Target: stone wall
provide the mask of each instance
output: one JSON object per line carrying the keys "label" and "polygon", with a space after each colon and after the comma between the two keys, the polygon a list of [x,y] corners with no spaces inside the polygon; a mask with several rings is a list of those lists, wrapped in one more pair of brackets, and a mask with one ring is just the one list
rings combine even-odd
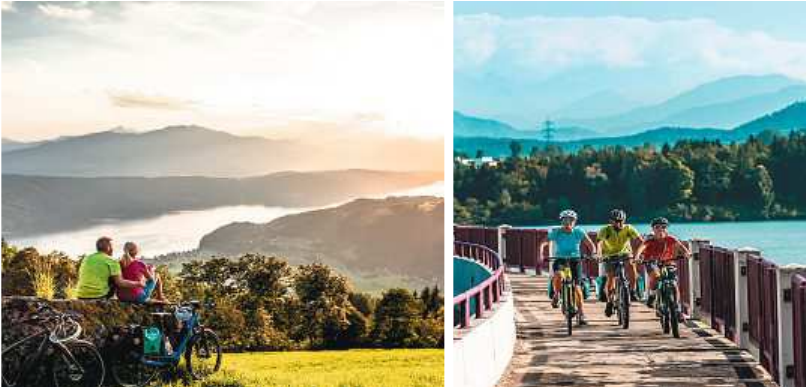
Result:
{"label": "stone wall", "polygon": [[[172,311],[170,307],[166,308],[158,305],[138,305],[121,302],[117,300],[58,300],[46,301],[32,297],[2,297],[2,344],[3,348],[31,334],[41,330],[36,322],[27,322],[36,312],[40,303],[47,303],[55,310],[60,312],[71,311],[78,313],[81,317],[78,321],[83,328],[82,339],[92,342],[102,351],[122,340],[128,332],[128,327],[133,324],[144,326],[159,324],[159,317],[150,314],[165,309]],[[163,319],[166,327],[171,328],[175,320],[169,316]],[[46,310],[40,314],[44,317],[48,316],[50,312]]]}

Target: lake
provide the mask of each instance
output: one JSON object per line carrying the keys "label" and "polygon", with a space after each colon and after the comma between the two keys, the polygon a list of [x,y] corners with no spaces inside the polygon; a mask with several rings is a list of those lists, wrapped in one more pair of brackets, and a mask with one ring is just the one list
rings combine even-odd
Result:
{"label": "lake", "polygon": [[[110,221],[103,224],[78,230],[12,239],[7,241],[19,247],[33,246],[41,252],[62,251],[73,257],[93,252],[96,239],[103,235],[111,236],[114,241],[117,255],[124,242],[131,241],[138,243],[144,256],[150,257],[163,254],[196,249],[202,237],[220,227],[235,222],[266,223],[283,216],[341,205],[345,202],[314,208],[293,208],[258,206],[228,206],[196,211],[180,211],[168,213],[158,217],[131,221]],[[373,197],[378,198],[389,196],[444,196],[444,184],[440,182],[429,185]]]}
{"label": "lake", "polygon": [[[773,221],[676,223],[671,225],[670,232],[683,239],[689,239],[696,238],[709,240],[711,244],[730,248],[753,247],[762,251],[764,257],[775,262],[780,265],[789,264],[806,264],[806,221],[802,220],[792,221]],[[648,224],[633,224],[643,234],[650,233],[650,228]],[[580,225],[584,230],[595,231],[603,225]]]}

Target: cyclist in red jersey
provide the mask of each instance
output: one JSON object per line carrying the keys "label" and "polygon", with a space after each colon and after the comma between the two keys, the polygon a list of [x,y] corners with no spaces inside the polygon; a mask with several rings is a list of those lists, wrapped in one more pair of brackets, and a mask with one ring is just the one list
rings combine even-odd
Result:
{"label": "cyclist in red jersey", "polygon": [[[658,264],[665,263],[672,261],[677,257],[679,253],[687,257],[691,254],[687,246],[674,236],[668,233],[669,220],[663,217],[652,219],[651,225],[652,231],[652,235],[641,244],[636,251],[635,257],[642,257],[643,262],[648,263],[654,262],[655,264],[647,266],[649,277],[649,284],[650,294],[647,301],[647,305],[651,306],[653,305],[657,281],[660,276],[660,270]],[[677,297],[679,298],[679,288]]]}

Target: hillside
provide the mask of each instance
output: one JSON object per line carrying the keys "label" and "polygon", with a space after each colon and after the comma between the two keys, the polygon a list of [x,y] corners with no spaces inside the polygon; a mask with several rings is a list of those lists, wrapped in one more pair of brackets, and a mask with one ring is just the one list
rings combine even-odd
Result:
{"label": "hillside", "polygon": [[[171,126],[142,133],[113,130],[45,141],[34,147],[3,152],[3,174],[93,177],[114,176],[192,176],[237,177],[254,176],[288,170],[306,171],[361,168],[371,163],[374,168],[386,170],[434,170],[442,165],[443,146],[441,141],[388,136],[355,132],[337,142],[294,139],[271,139],[255,136],[241,136],[197,126]],[[422,156],[414,158],[410,155],[415,151]]]}
{"label": "hillside", "polygon": [[257,177],[234,179],[224,178],[190,177],[130,178],[125,177],[105,178],[86,178],[3,175],[2,198],[2,232],[5,237],[22,237],[84,228],[112,220],[131,220],[148,218],[174,211],[196,210],[235,205],[258,205],[292,207],[305,207],[329,205],[357,198],[394,192],[427,185],[444,179],[442,172],[397,172],[362,170],[315,172],[286,172]]}
{"label": "hillside", "polygon": [[566,122],[585,127],[594,128],[599,132],[614,135],[634,134],[651,127],[676,126],[730,128],[749,120],[759,115],[765,114],[806,98],[806,86],[803,82],[778,75],[738,76],[720,79],[700,85],[660,103],[636,108],[621,114],[590,119],[571,119]]}
{"label": "hillside", "polygon": [[253,252],[283,256],[295,263],[319,261],[362,277],[382,277],[386,276],[418,279],[424,283],[441,283],[443,275],[444,237],[444,199],[433,197],[394,197],[385,199],[359,199],[338,207],[282,217],[266,224],[234,223],[220,228],[202,238],[199,247],[200,253],[232,255]]}
{"label": "hillside", "polygon": [[[750,121],[731,130],[707,128],[691,128],[663,127],[625,136],[592,138],[574,141],[560,141],[553,144],[567,151],[575,151],[587,146],[599,147],[620,145],[628,147],[640,146],[646,144],[661,145],[665,143],[673,143],[683,140],[718,140],[724,142],[741,142],[751,135],[758,135],[765,131],[785,133],[795,130],[806,129],[806,102],[797,102],[773,113]],[[514,139],[510,138],[494,139],[493,138],[454,138],[454,150],[473,156],[478,149],[482,149],[487,156],[505,156],[510,154],[509,144]],[[518,139],[525,153],[534,147],[545,148],[545,142],[540,140],[526,140]]]}
{"label": "hillside", "polygon": [[[498,138],[541,139],[545,136],[543,129],[537,130],[526,130],[518,129],[506,123],[496,120],[471,116],[455,111],[454,112],[454,137],[475,137]],[[554,135],[556,139],[561,141],[568,140],[573,140],[599,136],[597,132],[585,128],[577,127],[558,127]]]}

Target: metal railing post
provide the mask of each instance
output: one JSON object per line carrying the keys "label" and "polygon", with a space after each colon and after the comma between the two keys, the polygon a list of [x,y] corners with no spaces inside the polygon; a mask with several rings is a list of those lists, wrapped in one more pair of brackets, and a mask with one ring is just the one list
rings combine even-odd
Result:
{"label": "metal railing post", "polygon": [[506,248],[505,235],[508,230],[512,228],[512,226],[504,224],[506,225],[501,225],[497,228],[498,242],[498,253],[505,268],[504,271],[507,272],[507,255]]}
{"label": "metal railing post", "polygon": [[794,339],[793,324],[793,302],[792,276],[795,274],[806,274],[806,266],[802,265],[789,265],[780,267],[776,270],[778,285],[778,289],[776,298],[778,317],[777,323],[778,337],[778,374],[780,379],[779,384],[782,387],[793,387],[795,382],[794,375],[794,347],[793,343]]}
{"label": "metal railing post", "polygon": [[689,260],[689,303],[691,306],[691,314],[690,318],[697,319],[700,317],[701,288],[700,287],[700,265],[699,256],[701,246],[707,246],[711,244],[708,240],[696,239],[692,239],[691,244],[692,256]]}
{"label": "metal railing post", "polygon": [[735,332],[737,332],[737,345],[743,349],[749,350],[750,346],[749,333],[749,315],[748,292],[748,274],[747,259],[749,255],[760,256],[760,251],[754,248],[746,247],[734,251],[735,259],[736,263],[735,268],[735,309],[736,313],[735,324]]}

